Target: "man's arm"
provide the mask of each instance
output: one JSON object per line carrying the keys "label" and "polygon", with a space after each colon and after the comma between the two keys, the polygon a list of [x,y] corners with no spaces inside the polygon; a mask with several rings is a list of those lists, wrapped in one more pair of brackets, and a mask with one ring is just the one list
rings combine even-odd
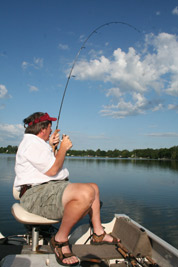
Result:
{"label": "man's arm", "polygon": [[70,136],[63,136],[63,138],[61,142],[60,147],[56,155],[56,159],[54,163],[50,169],[45,173],[45,175],[50,176],[55,176],[59,171],[62,168],[66,154],[67,151],[72,147],[72,143],[69,137]]}

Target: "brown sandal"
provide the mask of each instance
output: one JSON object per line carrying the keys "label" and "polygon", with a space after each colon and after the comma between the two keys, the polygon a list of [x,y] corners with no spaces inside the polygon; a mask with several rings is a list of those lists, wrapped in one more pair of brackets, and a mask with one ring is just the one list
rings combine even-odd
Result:
{"label": "brown sandal", "polygon": [[77,257],[72,253],[62,253],[62,247],[65,246],[69,246],[69,241],[61,242],[59,242],[55,241],[55,237],[53,236],[50,241],[50,244],[51,248],[54,253],[56,257],[57,262],[62,265],[65,266],[74,266],[79,264],[79,260],[78,262],[72,264],[68,264],[63,262],[63,259],[72,257],[73,256]]}
{"label": "brown sandal", "polygon": [[93,245],[101,245],[105,244],[112,245],[116,245],[118,242],[117,237],[116,239],[113,235],[112,237],[112,234],[108,234],[113,238],[113,241],[111,242],[107,241],[103,241],[104,238],[106,234],[105,230],[104,233],[100,235],[98,235],[95,233],[93,233],[91,243]]}

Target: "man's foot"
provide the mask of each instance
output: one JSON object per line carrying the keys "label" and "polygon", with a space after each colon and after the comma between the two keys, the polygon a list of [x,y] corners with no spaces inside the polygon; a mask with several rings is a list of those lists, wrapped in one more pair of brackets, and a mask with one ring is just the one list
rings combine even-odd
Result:
{"label": "man's foot", "polygon": [[59,242],[55,241],[55,237],[53,236],[50,242],[51,247],[53,251],[55,254],[57,262],[62,265],[67,266],[73,266],[78,264],[79,262],[78,258],[72,253],[69,247],[69,243],[68,241],[64,242]]}
{"label": "man's foot", "polygon": [[100,235],[98,235],[95,233],[93,233],[93,234],[91,242],[92,245],[100,245],[105,244],[114,245],[118,243],[119,241],[120,243],[120,239],[115,238],[115,237],[110,234],[106,234],[105,230],[104,233]]}

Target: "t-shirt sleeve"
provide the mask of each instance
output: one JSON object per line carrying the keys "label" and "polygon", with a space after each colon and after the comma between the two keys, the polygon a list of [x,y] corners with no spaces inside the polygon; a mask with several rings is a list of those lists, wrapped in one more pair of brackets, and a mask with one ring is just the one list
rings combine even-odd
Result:
{"label": "t-shirt sleeve", "polygon": [[38,144],[33,143],[27,148],[24,155],[26,158],[33,166],[35,168],[40,172],[44,174],[45,173],[51,168],[55,161],[55,156],[47,143],[46,146],[36,143]]}

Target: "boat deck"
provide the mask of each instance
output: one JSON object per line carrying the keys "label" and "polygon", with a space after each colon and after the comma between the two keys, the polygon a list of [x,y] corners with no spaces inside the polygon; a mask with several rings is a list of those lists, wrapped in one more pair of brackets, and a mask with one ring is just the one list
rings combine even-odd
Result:
{"label": "boat deck", "polygon": [[[124,215],[117,215],[112,222],[104,225],[104,227],[107,233],[112,232],[112,235],[122,240],[116,246],[112,245],[102,245],[98,246],[90,245],[89,238],[91,236],[89,225],[82,225],[75,230],[71,235],[69,240],[72,245],[72,250],[75,255],[79,257],[80,261],[80,266],[96,266],[106,267],[143,266],[177,267],[178,267],[178,250],[155,235],[148,230]],[[10,240],[11,243],[3,243],[3,239],[0,247],[0,260],[4,258],[3,263],[0,263],[0,267],[43,267],[47,266],[56,267],[62,266],[57,263],[54,255],[49,245],[50,238],[44,244],[49,244],[39,246],[37,252],[32,252],[32,246],[27,245],[20,243],[24,245],[16,245]],[[134,261],[134,265],[128,265]]]}
{"label": "boat deck", "polygon": [[[5,245],[1,245],[1,249],[0,254],[1,258],[5,258],[4,259],[2,266],[7,267],[11,266],[14,267],[24,267],[22,266],[28,267],[35,266],[42,267],[46,266],[55,267],[61,266],[56,262],[55,256],[51,250],[50,246],[46,245],[40,246],[37,253],[36,252],[32,252],[31,247],[27,245],[21,246]],[[113,259],[113,263],[116,263],[120,258],[121,262],[115,265],[121,267],[126,266],[121,256],[114,245],[104,245],[100,246],[84,245],[72,245],[72,249],[73,253],[79,257],[81,262],[80,261],[80,266],[96,266],[109,267],[109,260]],[[114,264],[110,264],[110,266],[114,266]]]}

